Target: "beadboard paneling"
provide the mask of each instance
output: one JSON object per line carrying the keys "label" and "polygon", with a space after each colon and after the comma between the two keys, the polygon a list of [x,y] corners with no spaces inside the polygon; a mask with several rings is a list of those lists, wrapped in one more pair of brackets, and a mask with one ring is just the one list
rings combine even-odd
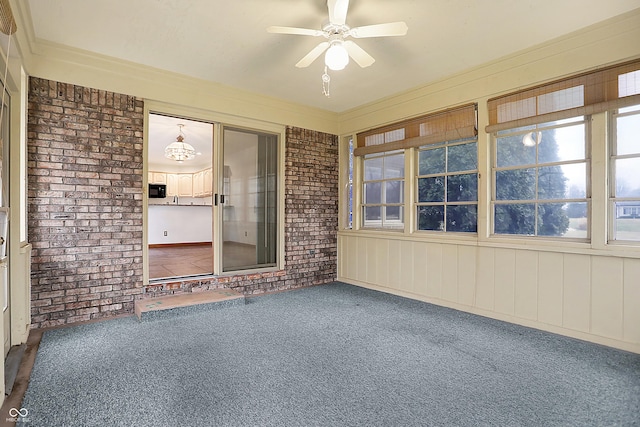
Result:
{"label": "beadboard paneling", "polygon": [[341,280],[505,320],[513,321],[546,330],[640,352],[640,259],[569,253],[531,249],[496,248],[461,244],[425,242],[409,240],[342,235],[339,256]]}

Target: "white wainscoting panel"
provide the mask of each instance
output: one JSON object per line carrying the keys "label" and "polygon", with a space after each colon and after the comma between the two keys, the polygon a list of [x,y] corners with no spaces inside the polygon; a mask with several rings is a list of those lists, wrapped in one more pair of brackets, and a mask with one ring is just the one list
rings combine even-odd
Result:
{"label": "white wainscoting panel", "polygon": [[516,317],[532,320],[537,320],[538,312],[538,253],[534,251],[516,250],[515,267],[515,284],[514,313]]}
{"label": "white wainscoting panel", "polygon": [[495,298],[495,284],[494,265],[495,251],[493,248],[481,247],[478,250],[478,256],[476,280],[476,306],[486,310],[493,311],[495,306],[494,302]]}
{"label": "white wainscoting panel", "polygon": [[468,306],[474,306],[476,286],[476,269],[477,247],[473,246],[464,246],[461,245],[457,246],[458,256],[458,303]]}
{"label": "white wainscoting panel", "polygon": [[640,353],[640,259],[546,250],[504,248],[467,244],[424,242],[411,239],[362,236],[346,233],[339,236],[339,280],[385,291],[471,312],[621,348]]}
{"label": "white wainscoting panel", "polygon": [[496,249],[494,261],[495,303],[495,311],[509,315],[513,315],[515,310],[515,257],[516,251],[511,249]]}
{"label": "white wainscoting panel", "polygon": [[590,319],[591,299],[590,284],[591,280],[590,273],[590,269],[591,257],[587,255],[573,254],[558,254],[562,256],[564,261],[563,268],[563,326],[568,328],[586,332],[590,332]]}
{"label": "white wainscoting panel", "polygon": [[636,342],[640,343],[640,259],[624,259],[624,294],[623,298],[624,302],[623,313],[624,311],[623,322],[624,327],[623,340],[629,342]]}
{"label": "white wainscoting panel", "polygon": [[556,326],[562,326],[563,302],[563,261],[562,254],[545,252],[540,252],[538,259],[538,321]]}
{"label": "white wainscoting panel", "polygon": [[591,283],[592,305],[591,333],[598,335],[622,340],[623,332],[623,259],[610,257],[593,257],[591,267],[592,282]]}
{"label": "white wainscoting panel", "polygon": [[442,245],[442,299],[453,302],[458,302],[458,260],[457,247],[454,245]]}

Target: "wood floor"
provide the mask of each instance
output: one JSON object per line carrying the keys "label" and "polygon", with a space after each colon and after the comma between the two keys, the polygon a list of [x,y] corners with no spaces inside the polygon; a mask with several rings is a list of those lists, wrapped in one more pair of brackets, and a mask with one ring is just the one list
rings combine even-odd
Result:
{"label": "wood floor", "polygon": [[[149,279],[156,279],[211,274],[213,273],[213,249],[210,244],[205,245],[153,247],[149,247]],[[255,246],[225,242],[223,248],[224,264],[225,268],[248,266],[255,264],[256,251]]]}

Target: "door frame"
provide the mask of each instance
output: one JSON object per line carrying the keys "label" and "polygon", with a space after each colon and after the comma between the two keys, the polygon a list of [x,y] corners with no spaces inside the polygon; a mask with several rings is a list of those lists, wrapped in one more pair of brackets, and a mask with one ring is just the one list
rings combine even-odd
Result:
{"label": "door frame", "polygon": [[[286,125],[195,108],[151,100],[145,100],[144,107],[143,156],[143,199],[148,198],[147,189],[149,168],[147,160],[148,156],[149,114],[153,113],[213,123],[214,127],[213,150],[213,192],[220,194],[223,189],[223,167],[218,167],[222,159],[222,133],[224,127],[250,130],[278,135],[277,196],[277,259],[275,267],[223,272],[220,251],[216,251],[219,243],[213,240],[214,249],[213,276],[227,276],[260,272],[280,270],[284,269],[285,261],[285,157]],[[148,206],[144,202],[143,207],[143,286],[148,286],[150,282],[149,276],[148,231]],[[221,210],[214,206],[212,214],[212,236],[221,236]]]}

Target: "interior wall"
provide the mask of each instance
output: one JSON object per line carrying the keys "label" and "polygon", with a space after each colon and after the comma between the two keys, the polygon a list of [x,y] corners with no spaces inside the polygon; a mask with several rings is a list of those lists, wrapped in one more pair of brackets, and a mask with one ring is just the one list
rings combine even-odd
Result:
{"label": "interior wall", "polygon": [[[604,114],[593,116],[591,122],[592,183],[591,242],[585,243],[491,236],[491,136],[483,130],[488,123],[487,100],[494,96],[586,71],[640,57],[640,9],[568,36],[416,89],[342,114],[342,134],[349,135],[384,124],[469,103],[478,103],[479,190],[477,235],[467,236],[407,231],[399,233],[344,228],[339,232],[338,279],[346,282],[402,295],[470,312],[612,346],[640,353],[640,245],[611,245],[606,242],[607,220],[607,153],[606,118]],[[341,170],[346,170],[348,158],[341,156]],[[354,205],[354,219],[359,217],[358,207]],[[341,204],[347,203],[345,193]]]}
{"label": "interior wall", "polygon": [[212,208],[210,205],[196,206],[176,206],[156,205],[148,208],[148,223],[147,227],[148,231],[148,245],[165,244],[194,243],[211,242],[212,236],[212,227],[211,212]]}
{"label": "interior wall", "polygon": [[340,234],[338,250],[340,255],[338,278],[346,282],[393,293],[498,319],[520,324],[640,353],[640,259],[611,256],[602,256],[530,249],[517,249],[502,247],[481,247],[471,244],[443,243]]}
{"label": "interior wall", "polygon": [[142,245],[143,101],[134,97],[31,77],[29,84],[28,131],[28,238],[33,247],[31,263],[31,327],[53,326],[133,312],[135,297],[142,293]]}
{"label": "interior wall", "polygon": [[[28,238],[33,247],[31,262],[31,327],[55,326],[134,312],[134,299],[161,294],[182,293],[221,287],[229,287],[247,293],[258,293],[326,283],[336,279],[337,225],[337,136],[293,127],[286,129],[284,161],[285,264],[281,270],[148,285],[143,282],[143,146],[144,108],[143,101],[130,96],[32,77],[29,88],[28,129]],[[180,209],[179,206],[153,208]],[[186,206],[191,210],[208,208]]]}

